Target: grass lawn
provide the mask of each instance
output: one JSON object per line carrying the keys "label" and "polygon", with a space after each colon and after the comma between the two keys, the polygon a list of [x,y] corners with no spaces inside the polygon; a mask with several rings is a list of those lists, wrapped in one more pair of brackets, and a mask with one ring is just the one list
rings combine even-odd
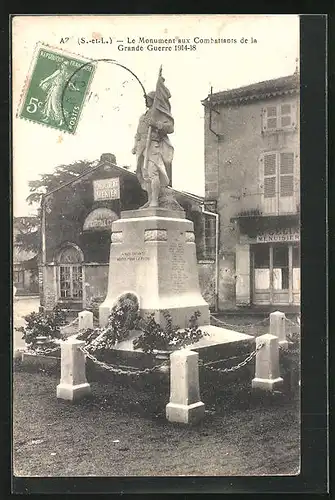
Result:
{"label": "grass lawn", "polygon": [[30,373],[19,369],[14,372],[13,385],[13,451],[15,476],[148,476],[205,475],[209,476],[270,475],[293,475],[299,472],[300,442],[299,399],[277,394],[260,398],[249,394],[244,398],[224,396],[212,403],[204,391],[204,400],[207,409],[204,421],[193,427],[171,424],[165,420],[165,406],[168,401],[168,394],[154,394],[146,388],[140,388],[128,380],[115,380],[107,385],[91,382],[93,398],[73,404],[56,399],[57,376],[40,372]]}

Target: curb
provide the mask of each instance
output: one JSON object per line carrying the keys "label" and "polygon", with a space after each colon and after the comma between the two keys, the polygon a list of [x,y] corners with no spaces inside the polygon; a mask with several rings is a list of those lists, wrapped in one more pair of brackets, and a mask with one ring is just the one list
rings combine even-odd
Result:
{"label": "curb", "polygon": [[38,295],[15,295],[14,299],[14,303],[19,301],[22,300],[35,300],[40,299],[40,296]]}

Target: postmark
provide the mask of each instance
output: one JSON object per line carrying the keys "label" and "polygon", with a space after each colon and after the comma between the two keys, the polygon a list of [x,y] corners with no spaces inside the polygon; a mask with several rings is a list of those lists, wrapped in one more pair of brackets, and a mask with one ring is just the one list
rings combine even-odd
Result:
{"label": "postmark", "polygon": [[37,46],[30,72],[27,78],[18,113],[20,118],[72,134],[76,132],[84,104],[96,67],[95,61],[77,55],[73,55],[57,49],[42,44]]}

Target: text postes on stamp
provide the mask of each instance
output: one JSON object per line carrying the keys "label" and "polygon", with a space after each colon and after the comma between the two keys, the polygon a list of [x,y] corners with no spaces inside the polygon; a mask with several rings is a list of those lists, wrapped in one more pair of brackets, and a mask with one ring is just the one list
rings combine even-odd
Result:
{"label": "text postes on stamp", "polygon": [[95,69],[94,62],[78,56],[74,56],[46,47],[38,47],[29,80],[19,113],[20,118],[45,125],[73,135],[76,131],[83,106]]}

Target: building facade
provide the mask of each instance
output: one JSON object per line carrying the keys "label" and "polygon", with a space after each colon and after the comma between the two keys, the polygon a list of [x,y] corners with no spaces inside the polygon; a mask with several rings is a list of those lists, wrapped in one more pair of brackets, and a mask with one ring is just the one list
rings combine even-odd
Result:
{"label": "building facade", "polygon": [[39,291],[38,276],[38,267],[37,252],[24,249],[22,243],[17,238],[20,233],[25,233],[27,225],[26,222],[32,217],[15,217],[13,220],[13,246],[12,259],[13,285],[16,290],[16,295],[38,295]]}
{"label": "building facade", "polygon": [[[60,187],[45,196],[42,214],[42,250],[39,263],[40,304],[44,310],[50,310],[57,304],[66,309],[76,312],[87,309],[104,301],[107,291],[111,229],[112,222],[118,219],[122,211],[136,209],[146,202],[146,193],[142,190],[135,174],[127,169],[116,165],[114,155],[103,154],[97,166],[79,179]],[[205,272],[200,272],[207,263],[203,258],[203,248],[205,221],[207,217],[202,210],[203,198],[187,193],[176,191],[169,187],[168,191],[175,197],[186,213],[186,217],[194,222],[195,234],[200,273],[207,277]],[[213,306],[214,297],[211,284],[208,285],[205,278],[202,288],[205,299]]]}
{"label": "building facade", "polygon": [[[300,305],[300,173],[299,106],[299,73],[288,76],[251,85],[240,88],[211,94],[202,102],[205,108],[205,203],[215,208],[219,218],[219,226],[217,258],[218,306],[220,310],[250,307],[268,309],[284,306],[294,309]],[[206,236],[213,253],[215,231],[212,219],[206,229]]]}

